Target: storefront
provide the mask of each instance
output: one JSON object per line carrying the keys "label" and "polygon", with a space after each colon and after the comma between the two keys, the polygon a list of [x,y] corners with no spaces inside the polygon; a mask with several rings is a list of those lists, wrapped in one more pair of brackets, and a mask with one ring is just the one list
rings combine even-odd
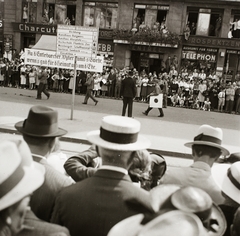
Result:
{"label": "storefront", "polygon": [[217,65],[218,53],[218,49],[214,48],[201,47],[197,47],[183,46],[182,50],[181,65],[181,69],[186,68],[189,70],[197,69],[199,71],[203,70],[208,73],[212,71],[216,70]]}
{"label": "storefront", "polygon": [[227,82],[228,81],[233,81],[240,80],[240,50],[226,50],[226,55],[224,65],[224,69],[225,73],[224,74]]}
{"label": "storefront", "polygon": [[114,46],[112,34],[113,32],[112,30],[108,30],[100,29],[99,31],[98,48],[98,55],[102,55],[104,58],[104,67],[108,68],[112,68],[113,67],[114,55]]}

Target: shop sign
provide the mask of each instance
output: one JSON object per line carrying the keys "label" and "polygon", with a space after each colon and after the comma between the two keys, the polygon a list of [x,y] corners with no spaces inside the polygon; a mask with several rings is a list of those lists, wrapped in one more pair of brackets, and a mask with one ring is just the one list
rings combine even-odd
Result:
{"label": "shop sign", "polygon": [[240,51],[234,50],[227,50],[226,53],[231,54],[240,54]]}
{"label": "shop sign", "polygon": [[23,23],[12,23],[13,25],[13,30],[19,32],[36,33],[43,34],[47,34],[56,35],[57,33],[57,26],[55,25],[47,25],[41,24]]}
{"label": "shop sign", "polygon": [[131,50],[140,51],[148,52],[152,52],[157,53],[162,52],[162,48],[160,47],[152,47],[144,45],[131,45]]}
{"label": "shop sign", "polygon": [[219,50],[215,48],[211,48],[199,47],[193,47],[185,46],[184,45],[183,50],[190,51],[194,51],[209,52],[213,52],[217,53],[218,51]]}
{"label": "shop sign", "polygon": [[200,53],[196,52],[189,52],[191,51],[184,52],[183,50],[182,55],[182,59],[197,60],[204,60],[214,62],[216,61],[216,55],[210,54],[201,53],[199,52]]}
{"label": "shop sign", "polygon": [[112,41],[101,41],[101,39],[98,43],[98,52],[102,53],[111,54],[114,52],[114,45]]}
{"label": "shop sign", "polygon": [[222,39],[216,38],[218,39],[207,37],[209,38],[202,37],[190,36],[188,42],[186,43],[191,44],[207,46],[211,46],[219,48],[219,47],[223,48],[227,47],[234,48],[239,48],[240,50],[240,41],[237,39]]}
{"label": "shop sign", "polygon": [[[54,51],[39,50],[33,49],[25,48],[25,59],[24,57],[25,64],[40,66],[51,67],[55,67],[69,69],[74,69],[74,56],[70,55],[64,55],[66,54],[61,55]],[[98,56],[94,58],[87,57],[83,56],[82,57],[78,56],[77,55],[76,69],[79,70],[97,72],[102,72],[104,60],[102,56]]]}
{"label": "shop sign", "polygon": [[99,29],[99,38],[108,39],[113,39],[113,30],[109,30]]}

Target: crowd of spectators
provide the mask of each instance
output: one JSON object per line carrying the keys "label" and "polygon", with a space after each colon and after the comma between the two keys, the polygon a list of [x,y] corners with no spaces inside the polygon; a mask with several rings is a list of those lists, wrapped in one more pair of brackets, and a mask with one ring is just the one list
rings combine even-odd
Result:
{"label": "crowd of spectators", "polygon": [[[134,68],[132,69],[136,87],[136,96],[134,101],[139,102],[148,102],[149,95],[154,89],[155,85],[154,80],[157,79],[162,88],[163,96],[163,108],[170,106],[211,111],[215,111],[240,114],[240,81],[228,82],[223,78],[217,76],[215,71],[203,69],[183,67],[177,72],[173,59],[171,64],[167,65],[167,60],[164,67],[161,67],[160,74],[155,71],[147,73],[144,68],[140,73]],[[22,89],[36,89],[39,83],[38,77],[38,73],[41,68],[36,66],[25,65],[21,60],[16,59],[10,62],[4,59],[0,61],[0,86],[21,88]],[[103,73],[91,73],[94,80],[94,87],[92,93],[94,97],[104,97],[117,99],[121,99],[121,83],[127,75],[129,68],[118,69],[114,68],[104,68]],[[70,93],[73,88],[74,71],[67,69],[48,68],[48,75],[49,73],[47,88],[53,92],[64,93]],[[87,74],[82,71],[77,71],[76,80],[76,93],[81,94],[86,94],[86,85],[85,85]]]}

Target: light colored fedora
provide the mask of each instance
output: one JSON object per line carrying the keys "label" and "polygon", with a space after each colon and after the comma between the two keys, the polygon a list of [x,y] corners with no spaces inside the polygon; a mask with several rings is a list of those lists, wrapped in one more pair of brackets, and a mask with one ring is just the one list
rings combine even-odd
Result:
{"label": "light colored fedora", "polygon": [[211,170],[212,172],[212,175],[216,183],[224,193],[237,203],[240,204],[240,161],[236,162],[232,163],[234,164],[214,164]]}
{"label": "light colored fedora", "polygon": [[15,128],[21,133],[29,136],[38,137],[56,137],[61,136],[67,133],[67,131],[58,127],[58,115],[57,111],[45,106],[41,106],[40,105],[36,106],[33,106],[29,111],[27,119],[23,121],[18,122],[15,124]]}
{"label": "light colored fedora", "polygon": [[150,145],[150,141],[145,138],[139,134],[141,125],[140,122],[132,118],[120,116],[110,115],[112,116],[107,116],[103,117],[101,124],[100,130],[91,131],[87,135],[88,140],[92,143],[98,146],[108,149],[112,150],[127,151],[134,151],[138,150],[147,149]]}
{"label": "light colored fedora", "polygon": [[177,236],[175,235],[182,236],[206,236],[208,235],[206,230],[203,226],[199,218],[195,215],[191,213],[188,213],[177,210],[173,210],[159,215],[147,223],[142,225],[144,219],[144,215],[140,214],[127,218],[117,224],[109,231],[108,236],[157,236]]}
{"label": "light colored fedora", "polygon": [[45,171],[44,167],[37,163],[33,162],[32,156],[30,151],[25,141],[21,140],[16,140],[12,141],[4,141],[0,143],[0,211],[7,208],[12,205],[16,203],[25,197],[29,195],[42,185],[44,181],[44,175]]}
{"label": "light colored fedora", "polygon": [[226,230],[227,226],[226,220],[224,215],[220,208],[214,203],[209,195],[203,190],[199,188],[190,186],[186,186],[181,188],[171,195],[171,204],[177,209],[185,212],[192,213],[198,216],[202,221],[204,226],[207,230],[209,236],[223,236]]}
{"label": "light colored fedora", "polygon": [[192,145],[205,145],[214,147],[219,148],[222,152],[223,155],[226,156],[230,154],[228,150],[222,146],[223,133],[221,128],[215,128],[209,125],[203,124],[205,125],[200,126],[198,130],[197,134],[194,138],[194,141],[192,142],[185,143],[185,146],[190,147],[192,147]]}

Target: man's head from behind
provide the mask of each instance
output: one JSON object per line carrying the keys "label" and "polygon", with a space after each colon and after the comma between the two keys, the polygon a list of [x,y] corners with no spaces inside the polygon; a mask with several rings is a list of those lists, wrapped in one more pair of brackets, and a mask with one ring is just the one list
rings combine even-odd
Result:
{"label": "man's head from behind", "polygon": [[55,143],[55,138],[63,135],[67,133],[67,131],[62,129],[58,127],[58,112],[48,107],[42,106],[33,106],[29,111],[27,119],[26,119],[15,124],[15,128],[22,134],[25,140],[29,145],[32,151],[32,146],[39,147],[39,149],[43,149],[43,145],[47,144],[53,146],[50,144]]}
{"label": "man's head from behind", "polygon": [[139,135],[140,127],[140,122],[134,119],[126,117],[118,116],[107,116],[102,119],[100,130],[89,132],[87,136],[89,141],[96,145],[99,153],[103,160],[103,164],[106,164],[116,166],[120,166],[128,169],[131,164],[130,158],[132,160],[135,151],[145,149],[150,146],[150,142],[143,137]]}
{"label": "man's head from behind", "polygon": [[195,156],[195,154],[199,157],[207,154],[212,158],[219,157],[222,153],[223,157],[229,155],[229,151],[225,148],[222,145],[223,134],[222,129],[213,127],[209,125],[203,125],[199,127],[197,134],[194,138],[193,142],[189,142],[185,144],[185,146],[190,147],[191,147],[193,151],[193,155]]}

